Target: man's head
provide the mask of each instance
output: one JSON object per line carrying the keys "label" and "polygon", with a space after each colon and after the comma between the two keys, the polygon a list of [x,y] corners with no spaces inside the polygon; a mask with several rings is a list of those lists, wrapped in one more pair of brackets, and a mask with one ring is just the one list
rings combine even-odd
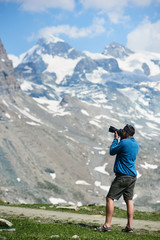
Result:
{"label": "man's head", "polygon": [[131,137],[135,134],[135,130],[133,126],[127,124],[123,129],[122,132],[123,138],[127,138]]}

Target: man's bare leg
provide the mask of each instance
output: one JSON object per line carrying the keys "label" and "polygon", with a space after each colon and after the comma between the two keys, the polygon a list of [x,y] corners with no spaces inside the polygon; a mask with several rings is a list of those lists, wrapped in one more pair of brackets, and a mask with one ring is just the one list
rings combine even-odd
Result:
{"label": "man's bare leg", "polygon": [[107,232],[111,231],[111,227],[110,229],[112,217],[114,210],[114,201],[110,198],[106,198],[106,219],[104,225],[100,227],[95,228],[94,230],[97,231],[107,231]]}
{"label": "man's bare leg", "polygon": [[106,200],[106,218],[104,226],[106,227],[110,227],[111,226],[111,222],[114,211],[114,200],[112,200],[112,199],[107,197]]}
{"label": "man's bare leg", "polygon": [[127,207],[127,217],[128,221],[127,222],[127,226],[128,228],[132,228],[132,225],[134,213],[134,208],[133,201],[131,200],[125,200]]}

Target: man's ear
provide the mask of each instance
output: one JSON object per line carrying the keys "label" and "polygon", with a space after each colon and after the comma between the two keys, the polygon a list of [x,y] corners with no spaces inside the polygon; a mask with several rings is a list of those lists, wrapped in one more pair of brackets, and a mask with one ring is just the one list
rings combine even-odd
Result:
{"label": "man's ear", "polygon": [[127,137],[130,137],[129,133],[126,132]]}

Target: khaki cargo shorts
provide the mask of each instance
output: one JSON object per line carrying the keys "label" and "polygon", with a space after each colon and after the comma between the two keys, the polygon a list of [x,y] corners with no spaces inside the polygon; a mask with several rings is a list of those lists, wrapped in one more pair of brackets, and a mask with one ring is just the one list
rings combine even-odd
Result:
{"label": "khaki cargo shorts", "polygon": [[134,189],[137,178],[136,177],[128,176],[119,176],[115,178],[112,183],[108,193],[107,196],[109,198],[118,200],[123,194],[124,201],[125,200],[132,200],[133,196]]}

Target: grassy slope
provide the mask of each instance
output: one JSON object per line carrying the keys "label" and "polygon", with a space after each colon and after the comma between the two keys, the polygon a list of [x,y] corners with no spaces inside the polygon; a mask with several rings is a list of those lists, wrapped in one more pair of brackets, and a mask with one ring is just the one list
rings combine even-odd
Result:
{"label": "grassy slope", "polygon": [[115,226],[112,227],[112,231],[108,233],[94,232],[93,230],[94,226],[92,225],[69,223],[54,222],[50,220],[46,221],[45,222],[39,219],[29,220],[28,218],[16,217],[10,217],[6,218],[13,223],[13,227],[16,229],[15,232],[0,232],[0,239],[5,239],[5,238],[13,240],[30,240],[35,239],[40,240],[59,239],[63,239],[67,240],[72,238],[75,234],[80,237],[78,239],[98,240],[99,239],[118,239],[116,240],[128,239],[145,240],[160,239],[160,232],[152,232],[141,230],[135,233],[131,234],[121,232],[121,229],[119,229]]}
{"label": "grassy slope", "polygon": [[[143,230],[139,230],[132,234],[122,233],[120,228],[116,226],[112,226],[112,231],[108,233],[93,232],[95,226],[90,224],[78,224],[71,222],[66,222],[65,224],[59,221],[55,221],[48,219],[49,220],[38,219],[38,218],[31,220],[23,216],[15,217],[2,217],[12,222],[13,226],[16,230],[15,232],[0,232],[0,239],[5,239],[5,238],[13,240],[27,240],[38,239],[36,240],[63,239],[67,240],[70,239],[74,239],[73,236],[76,235],[80,237],[76,239],[89,239],[87,240],[96,239],[128,239],[145,240],[160,239],[160,231],[154,232]],[[79,213],[96,214],[102,214],[105,210],[105,206],[84,206],[80,208],[80,210],[75,212]],[[156,220],[160,220],[160,213],[153,212],[151,213],[136,211],[135,214],[135,218],[138,219]],[[58,209],[54,206],[47,204],[37,204],[33,205],[15,205],[17,206],[35,208],[39,208],[44,207],[47,209],[53,210],[68,211],[73,212],[75,210]],[[114,217],[126,217],[126,211],[115,207]]]}

